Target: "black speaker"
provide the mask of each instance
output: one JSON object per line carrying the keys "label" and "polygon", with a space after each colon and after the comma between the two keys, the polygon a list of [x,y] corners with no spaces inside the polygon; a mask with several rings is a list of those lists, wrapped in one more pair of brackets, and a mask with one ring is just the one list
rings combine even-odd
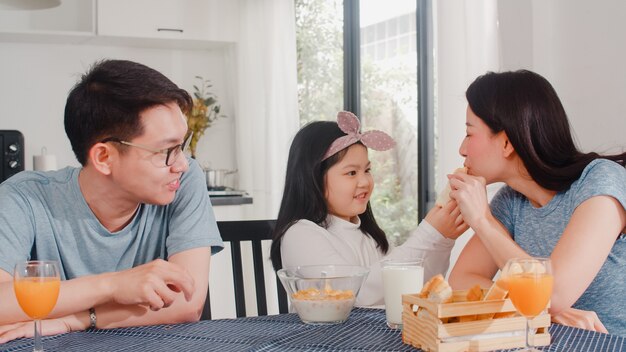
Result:
{"label": "black speaker", "polygon": [[0,182],[2,182],[11,176],[19,172],[24,170],[25,165],[24,158],[24,138],[21,132],[14,130],[0,130]]}

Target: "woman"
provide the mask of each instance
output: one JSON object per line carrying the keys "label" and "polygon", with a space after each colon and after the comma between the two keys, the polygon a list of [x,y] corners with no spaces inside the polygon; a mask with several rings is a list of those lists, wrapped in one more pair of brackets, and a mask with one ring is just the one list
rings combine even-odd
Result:
{"label": "woman", "polygon": [[[450,276],[450,283],[456,288],[466,288],[478,282],[486,286],[509,258],[534,256],[551,257],[555,279],[550,311],[555,322],[626,336],[626,285],[623,278],[626,265],[626,171],[623,166],[626,159],[626,154],[602,156],[595,153],[581,153],[575,146],[565,111],[554,89],[546,79],[530,71],[489,73],[476,79],[469,87],[466,93],[468,104],[466,124],[468,133],[459,149],[469,173],[449,176],[452,189],[451,197],[458,202],[463,219],[476,233],[463,250]],[[500,181],[506,184],[488,205],[485,185]]]}

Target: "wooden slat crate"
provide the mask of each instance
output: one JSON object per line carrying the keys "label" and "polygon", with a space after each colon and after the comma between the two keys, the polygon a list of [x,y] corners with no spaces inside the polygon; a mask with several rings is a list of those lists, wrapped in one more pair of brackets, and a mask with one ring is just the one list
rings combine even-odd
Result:
{"label": "wooden slat crate", "polygon": [[[503,336],[507,333],[518,331],[525,332],[526,319],[522,316],[515,315],[511,317],[486,319],[463,322],[448,322],[450,318],[480,314],[510,313],[517,311],[509,299],[502,300],[476,301],[469,302],[465,301],[466,291],[455,291],[453,297],[453,303],[438,304],[420,297],[416,294],[403,295],[403,308],[402,317],[403,323],[402,338],[404,343],[428,351],[444,352],[469,351],[486,351],[515,348],[525,346],[525,337],[523,332],[515,335]],[[532,320],[530,327],[538,329],[532,340],[536,346],[545,346],[550,344],[550,336],[548,330],[550,323],[550,317],[549,313],[543,313]]]}

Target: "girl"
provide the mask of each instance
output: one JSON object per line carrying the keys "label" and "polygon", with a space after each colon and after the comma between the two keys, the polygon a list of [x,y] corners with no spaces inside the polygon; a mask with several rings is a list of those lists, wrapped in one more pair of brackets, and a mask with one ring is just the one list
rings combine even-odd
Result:
{"label": "girl", "polygon": [[370,272],[357,298],[357,306],[384,305],[380,261],[384,258],[424,258],[425,279],[437,273],[445,273],[448,269],[450,252],[456,238],[467,229],[460,216],[455,202],[451,201],[442,207],[437,206],[430,211],[418,228],[402,246],[391,249],[384,232],[376,223],[369,202],[374,186],[366,146],[376,150],[388,150],[395,144],[389,136],[379,131],[359,133],[359,120],[351,112],[339,112],[337,123],[326,121],[313,122],[303,127],[296,135],[290,148],[284,193],[276,224],[271,250],[271,257],[274,268],[321,264],[348,264],[369,267]]}
{"label": "girl", "polygon": [[[463,250],[450,276],[450,282],[454,288],[466,288],[478,282],[489,286],[494,275],[510,258],[533,256],[550,257],[553,263],[554,285],[550,311],[556,322],[626,336],[626,284],[624,280],[626,265],[626,240],[624,233],[626,222],[626,171],[623,166],[626,159],[626,153],[609,156],[580,152],[574,144],[566,114],[556,92],[546,79],[530,71],[489,73],[476,79],[468,88],[466,95],[469,104],[466,117],[467,135],[459,148],[469,174],[450,175],[451,197],[457,201],[464,220],[476,232]],[[488,206],[485,185],[500,181],[506,183]]]}

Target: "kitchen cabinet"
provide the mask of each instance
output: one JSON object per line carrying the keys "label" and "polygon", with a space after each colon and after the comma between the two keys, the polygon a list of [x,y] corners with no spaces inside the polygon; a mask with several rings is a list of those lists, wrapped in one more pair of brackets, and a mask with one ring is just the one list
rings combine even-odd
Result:
{"label": "kitchen cabinet", "polygon": [[97,0],[97,33],[99,37],[138,39],[144,39],[153,44],[156,39],[164,40],[189,41],[199,44],[204,43],[223,43],[236,42],[238,35],[238,1],[210,0],[160,0],[156,2],[152,0]]}
{"label": "kitchen cabinet", "polygon": [[63,0],[60,6],[53,8],[41,10],[21,10],[13,9],[6,5],[0,6],[0,41],[26,42],[65,43],[79,43],[90,39],[95,33],[95,0]]}
{"label": "kitchen cabinet", "polygon": [[247,215],[252,209],[252,204],[248,203],[249,204],[235,205],[213,205],[213,210],[215,217],[217,221],[232,221],[246,219],[248,218]]}
{"label": "kitchen cabinet", "polygon": [[16,10],[0,5],[0,41],[17,42],[29,42],[53,44],[84,44],[179,49],[210,49],[236,42],[238,37],[238,1],[202,0],[63,0],[58,7],[42,10]]}

